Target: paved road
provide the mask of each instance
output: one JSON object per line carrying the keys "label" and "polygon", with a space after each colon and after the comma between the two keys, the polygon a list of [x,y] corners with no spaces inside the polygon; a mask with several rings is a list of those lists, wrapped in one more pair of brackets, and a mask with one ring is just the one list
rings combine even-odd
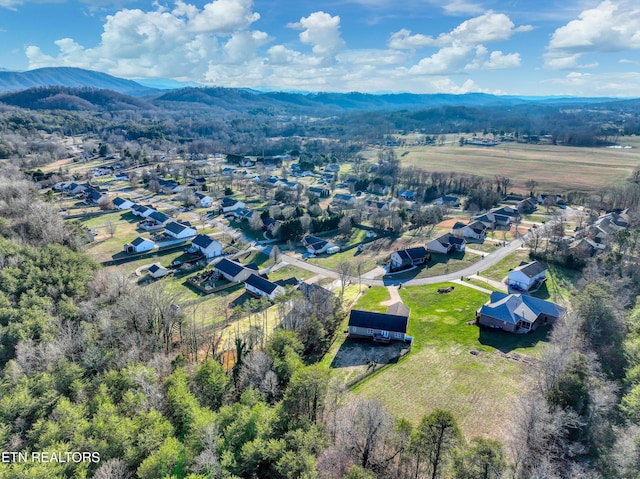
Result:
{"label": "paved road", "polygon": [[[515,251],[524,244],[524,238],[512,241],[506,246],[493,251],[472,265],[452,273],[423,278],[416,278],[411,280],[385,279],[371,279],[363,275],[360,282],[365,285],[378,286],[402,285],[411,286],[427,285],[458,280],[462,277],[467,277],[484,271],[490,268]],[[298,259],[288,255],[282,255],[281,260],[292,265],[311,272],[317,275],[321,275],[336,279],[341,278],[339,273]],[[357,276],[349,276],[349,281],[355,285],[359,280]]]}

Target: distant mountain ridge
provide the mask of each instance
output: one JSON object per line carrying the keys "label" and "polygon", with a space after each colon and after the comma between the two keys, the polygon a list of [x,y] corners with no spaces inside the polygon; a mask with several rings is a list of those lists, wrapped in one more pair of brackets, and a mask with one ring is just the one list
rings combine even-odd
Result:
{"label": "distant mountain ridge", "polygon": [[[180,88],[160,89],[142,85],[134,81],[119,78],[103,73],[71,67],[51,67],[22,72],[0,71],[0,102],[22,107],[36,109],[86,110],[114,110],[148,108],[161,108],[185,110],[205,109],[223,114],[243,114],[328,116],[358,112],[381,111],[412,111],[451,107],[507,107],[536,104],[557,105],[615,104],[629,100],[611,98],[543,97],[497,96],[483,93],[453,94],[430,94],[390,93],[378,94],[354,92],[346,93],[321,92],[317,93],[266,91],[259,91],[246,88],[200,87],[187,86]],[[166,81],[156,81],[157,86],[184,85],[178,82]]]}
{"label": "distant mountain ridge", "polygon": [[135,81],[123,79],[99,72],[71,67],[49,67],[20,72],[0,71],[0,92],[15,92],[37,87],[61,86],[74,88],[87,87],[110,90],[120,93],[133,96],[143,96],[158,93],[157,89],[141,85]]}

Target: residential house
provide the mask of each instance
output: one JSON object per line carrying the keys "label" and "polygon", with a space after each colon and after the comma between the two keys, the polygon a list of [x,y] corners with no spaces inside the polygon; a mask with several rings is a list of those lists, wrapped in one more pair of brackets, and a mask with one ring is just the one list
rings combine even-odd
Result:
{"label": "residential house", "polygon": [[380,342],[387,343],[393,340],[405,341],[407,338],[407,331],[409,319],[409,314],[395,314],[381,313],[358,310],[351,310],[348,325],[348,335],[352,338],[369,338],[376,342]]}
{"label": "residential house", "polygon": [[249,275],[258,271],[257,265],[252,264],[244,266],[241,264],[223,257],[219,262],[215,264],[214,269],[216,273],[217,273],[229,281],[238,283],[243,282],[249,277]]}
{"label": "residential house", "polygon": [[200,192],[195,192],[196,198],[197,198],[199,202],[199,206],[202,208],[208,208],[212,206],[213,202],[213,198]]}
{"label": "residential house", "polygon": [[511,217],[505,215],[497,214],[491,212],[479,215],[472,218],[472,221],[476,221],[480,222],[489,230],[494,229],[497,227],[505,227],[511,225]]}
{"label": "residential house", "polygon": [[325,169],[326,172],[332,172],[334,173],[339,172],[340,168],[340,165],[336,164],[331,164],[325,167]]}
{"label": "residential house", "polygon": [[87,183],[81,184],[74,182],[71,183],[63,187],[65,194],[70,195],[77,195],[83,193],[90,185]]}
{"label": "residential house", "polygon": [[158,263],[154,263],[148,270],[149,275],[156,279],[159,278],[163,277],[169,274],[170,270],[162,266]]}
{"label": "residential house", "polygon": [[530,197],[521,200],[516,203],[516,208],[520,214],[530,214],[534,212],[537,208],[537,201],[534,197]]}
{"label": "residential house", "polygon": [[124,199],[120,197],[117,197],[113,199],[113,203],[116,209],[121,210],[126,210],[131,208],[134,204],[133,202],[127,199]]}
{"label": "residential house", "polygon": [[330,192],[331,191],[327,188],[321,185],[313,185],[315,186],[310,186],[307,190],[307,194],[315,196],[321,198],[325,198],[329,196]]}
{"label": "residential house", "polygon": [[408,268],[417,265],[424,264],[430,259],[431,255],[424,247],[420,246],[396,251],[391,254],[390,269],[392,271]]}
{"label": "residential house", "polygon": [[449,207],[459,207],[460,205],[460,199],[457,197],[446,195],[441,195],[437,200],[436,198],[436,203],[437,205],[441,205]]}
{"label": "residential house", "polygon": [[501,206],[503,207],[494,208],[490,210],[490,214],[491,213],[496,216],[496,222],[500,221],[497,217],[505,217],[509,218],[509,222],[517,221],[520,215],[519,211],[517,209],[510,206]]}
{"label": "residential house", "polygon": [[487,228],[485,224],[479,221],[473,221],[468,224],[465,224],[461,222],[456,222],[452,229],[452,234],[459,238],[468,238],[476,240],[485,240],[487,233]]}
{"label": "residential house", "polygon": [[336,245],[320,238],[311,235],[307,235],[303,237],[301,243],[306,247],[308,254],[321,254],[326,252],[330,249],[336,247]]}
{"label": "residential house", "polygon": [[398,192],[398,198],[400,198],[406,201],[414,201],[416,200],[416,196],[415,192],[406,190]]}
{"label": "residential house", "polygon": [[252,218],[253,214],[253,210],[246,208],[242,208],[237,210],[233,213],[236,219],[241,220],[248,221]]}
{"label": "residential house", "polygon": [[162,228],[169,222],[171,218],[165,214],[157,211],[154,211],[144,220],[137,224],[140,228],[146,231],[152,231],[157,230]]}
{"label": "residential house", "polygon": [[222,245],[216,240],[207,235],[202,234],[198,234],[192,241],[192,248],[193,248],[202,253],[203,256],[208,259],[218,256],[222,255]]}
{"label": "residential house", "polygon": [[491,293],[490,300],[478,310],[476,316],[478,324],[482,326],[503,330],[514,333],[528,333],[542,325],[552,323],[564,315],[567,311],[554,303],[527,295],[519,294],[509,294],[496,291]]}
{"label": "residential house", "polygon": [[356,197],[354,195],[338,193],[334,195],[332,202],[334,204],[344,208],[354,208],[356,201]]}
{"label": "residential house", "polygon": [[569,252],[580,258],[590,257],[607,248],[604,244],[595,242],[595,241],[589,238],[579,238],[570,243],[568,249]]}
{"label": "residential house", "polygon": [[131,209],[132,214],[139,217],[146,218],[156,211],[152,208],[144,205],[134,204]]}
{"label": "residential house", "polygon": [[464,252],[466,245],[466,240],[463,238],[459,238],[449,233],[447,233],[427,243],[426,247],[427,251],[445,254],[450,254],[456,251],[460,252]]}
{"label": "residential house", "polygon": [[118,172],[113,175],[113,179],[116,181],[129,181],[129,178],[127,174],[126,173]]}
{"label": "residential house", "polygon": [[365,203],[369,210],[374,211],[388,211],[389,209],[389,202],[385,201],[366,200]]}
{"label": "residential house", "polygon": [[231,197],[226,196],[222,198],[220,207],[223,213],[233,212],[246,206],[243,202]]}
{"label": "residential house", "polygon": [[98,205],[103,199],[105,197],[102,192],[95,188],[91,187],[82,192],[84,198],[84,203],[88,205]]}
{"label": "residential house", "polygon": [[171,221],[165,225],[165,233],[166,235],[176,239],[186,239],[195,236],[197,233],[196,229],[192,227],[185,224],[174,221]]}
{"label": "residential house", "polygon": [[528,263],[524,262],[517,267],[509,271],[507,279],[507,284],[511,289],[523,291],[527,291],[546,280],[546,267],[541,263],[537,261],[533,261]]}
{"label": "residential house", "polygon": [[245,289],[251,294],[256,297],[265,297],[272,301],[278,296],[285,294],[285,290],[283,286],[281,286],[262,277],[257,274],[253,273],[245,280]]}
{"label": "residential house", "polygon": [[124,244],[124,251],[128,253],[140,253],[152,250],[156,247],[156,244],[151,240],[140,237],[138,237],[130,243]]}

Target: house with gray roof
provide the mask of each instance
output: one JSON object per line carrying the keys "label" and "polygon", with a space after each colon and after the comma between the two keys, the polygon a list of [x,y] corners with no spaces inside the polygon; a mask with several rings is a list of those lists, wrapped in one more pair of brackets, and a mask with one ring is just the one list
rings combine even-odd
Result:
{"label": "house with gray roof", "polygon": [[536,286],[538,286],[546,280],[546,267],[541,263],[537,261],[530,262],[524,262],[517,267],[508,272],[507,285],[512,289],[522,291],[527,291]]}
{"label": "house with gray roof", "polygon": [[431,255],[426,249],[425,247],[420,246],[396,251],[391,254],[390,261],[390,270],[394,271],[418,265],[423,264],[430,259]]}
{"label": "house with gray roof", "polygon": [[258,267],[252,264],[245,266],[235,261],[224,258],[222,258],[219,262],[215,264],[214,269],[215,271],[229,281],[238,283],[243,282],[253,273],[258,271]]}
{"label": "house with gray roof", "polygon": [[450,254],[456,252],[464,252],[466,245],[466,240],[463,238],[459,238],[449,233],[448,233],[428,242],[426,246],[427,251],[445,254]]}
{"label": "house with gray roof", "polygon": [[156,244],[151,240],[140,237],[135,239],[130,243],[124,244],[124,251],[128,253],[139,253],[151,250],[155,248]]}
{"label": "house with gray roof", "polygon": [[515,333],[527,333],[533,331],[542,325],[551,323],[564,316],[566,310],[554,303],[530,296],[521,294],[510,294],[497,291],[491,293],[490,300],[477,311],[476,317],[479,325]]}
{"label": "house with gray roof", "polygon": [[197,233],[196,229],[190,226],[174,221],[173,221],[165,225],[165,234],[172,237],[176,239],[186,239],[195,236]]}

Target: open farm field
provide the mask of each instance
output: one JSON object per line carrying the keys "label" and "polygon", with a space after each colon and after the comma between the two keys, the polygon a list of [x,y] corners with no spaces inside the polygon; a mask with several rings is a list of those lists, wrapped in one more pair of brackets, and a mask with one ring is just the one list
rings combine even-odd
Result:
{"label": "open farm field", "polygon": [[[555,191],[562,192],[572,190],[592,192],[624,181],[640,162],[640,138],[632,137],[623,137],[619,143],[634,147],[630,149],[582,148],[548,145],[533,145],[514,143],[506,143],[493,147],[461,146],[455,141],[448,142],[441,146],[414,146],[397,148],[396,153],[403,167],[413,166],[430,171],[476,174],[492,179],[495,175],[508,176],[511,180],[510,190],[526,192],[525,181],[532,179],[537,181],[539,190]],[[376,161],[379,150],[372,149],[363,152],[363,156]]]}

